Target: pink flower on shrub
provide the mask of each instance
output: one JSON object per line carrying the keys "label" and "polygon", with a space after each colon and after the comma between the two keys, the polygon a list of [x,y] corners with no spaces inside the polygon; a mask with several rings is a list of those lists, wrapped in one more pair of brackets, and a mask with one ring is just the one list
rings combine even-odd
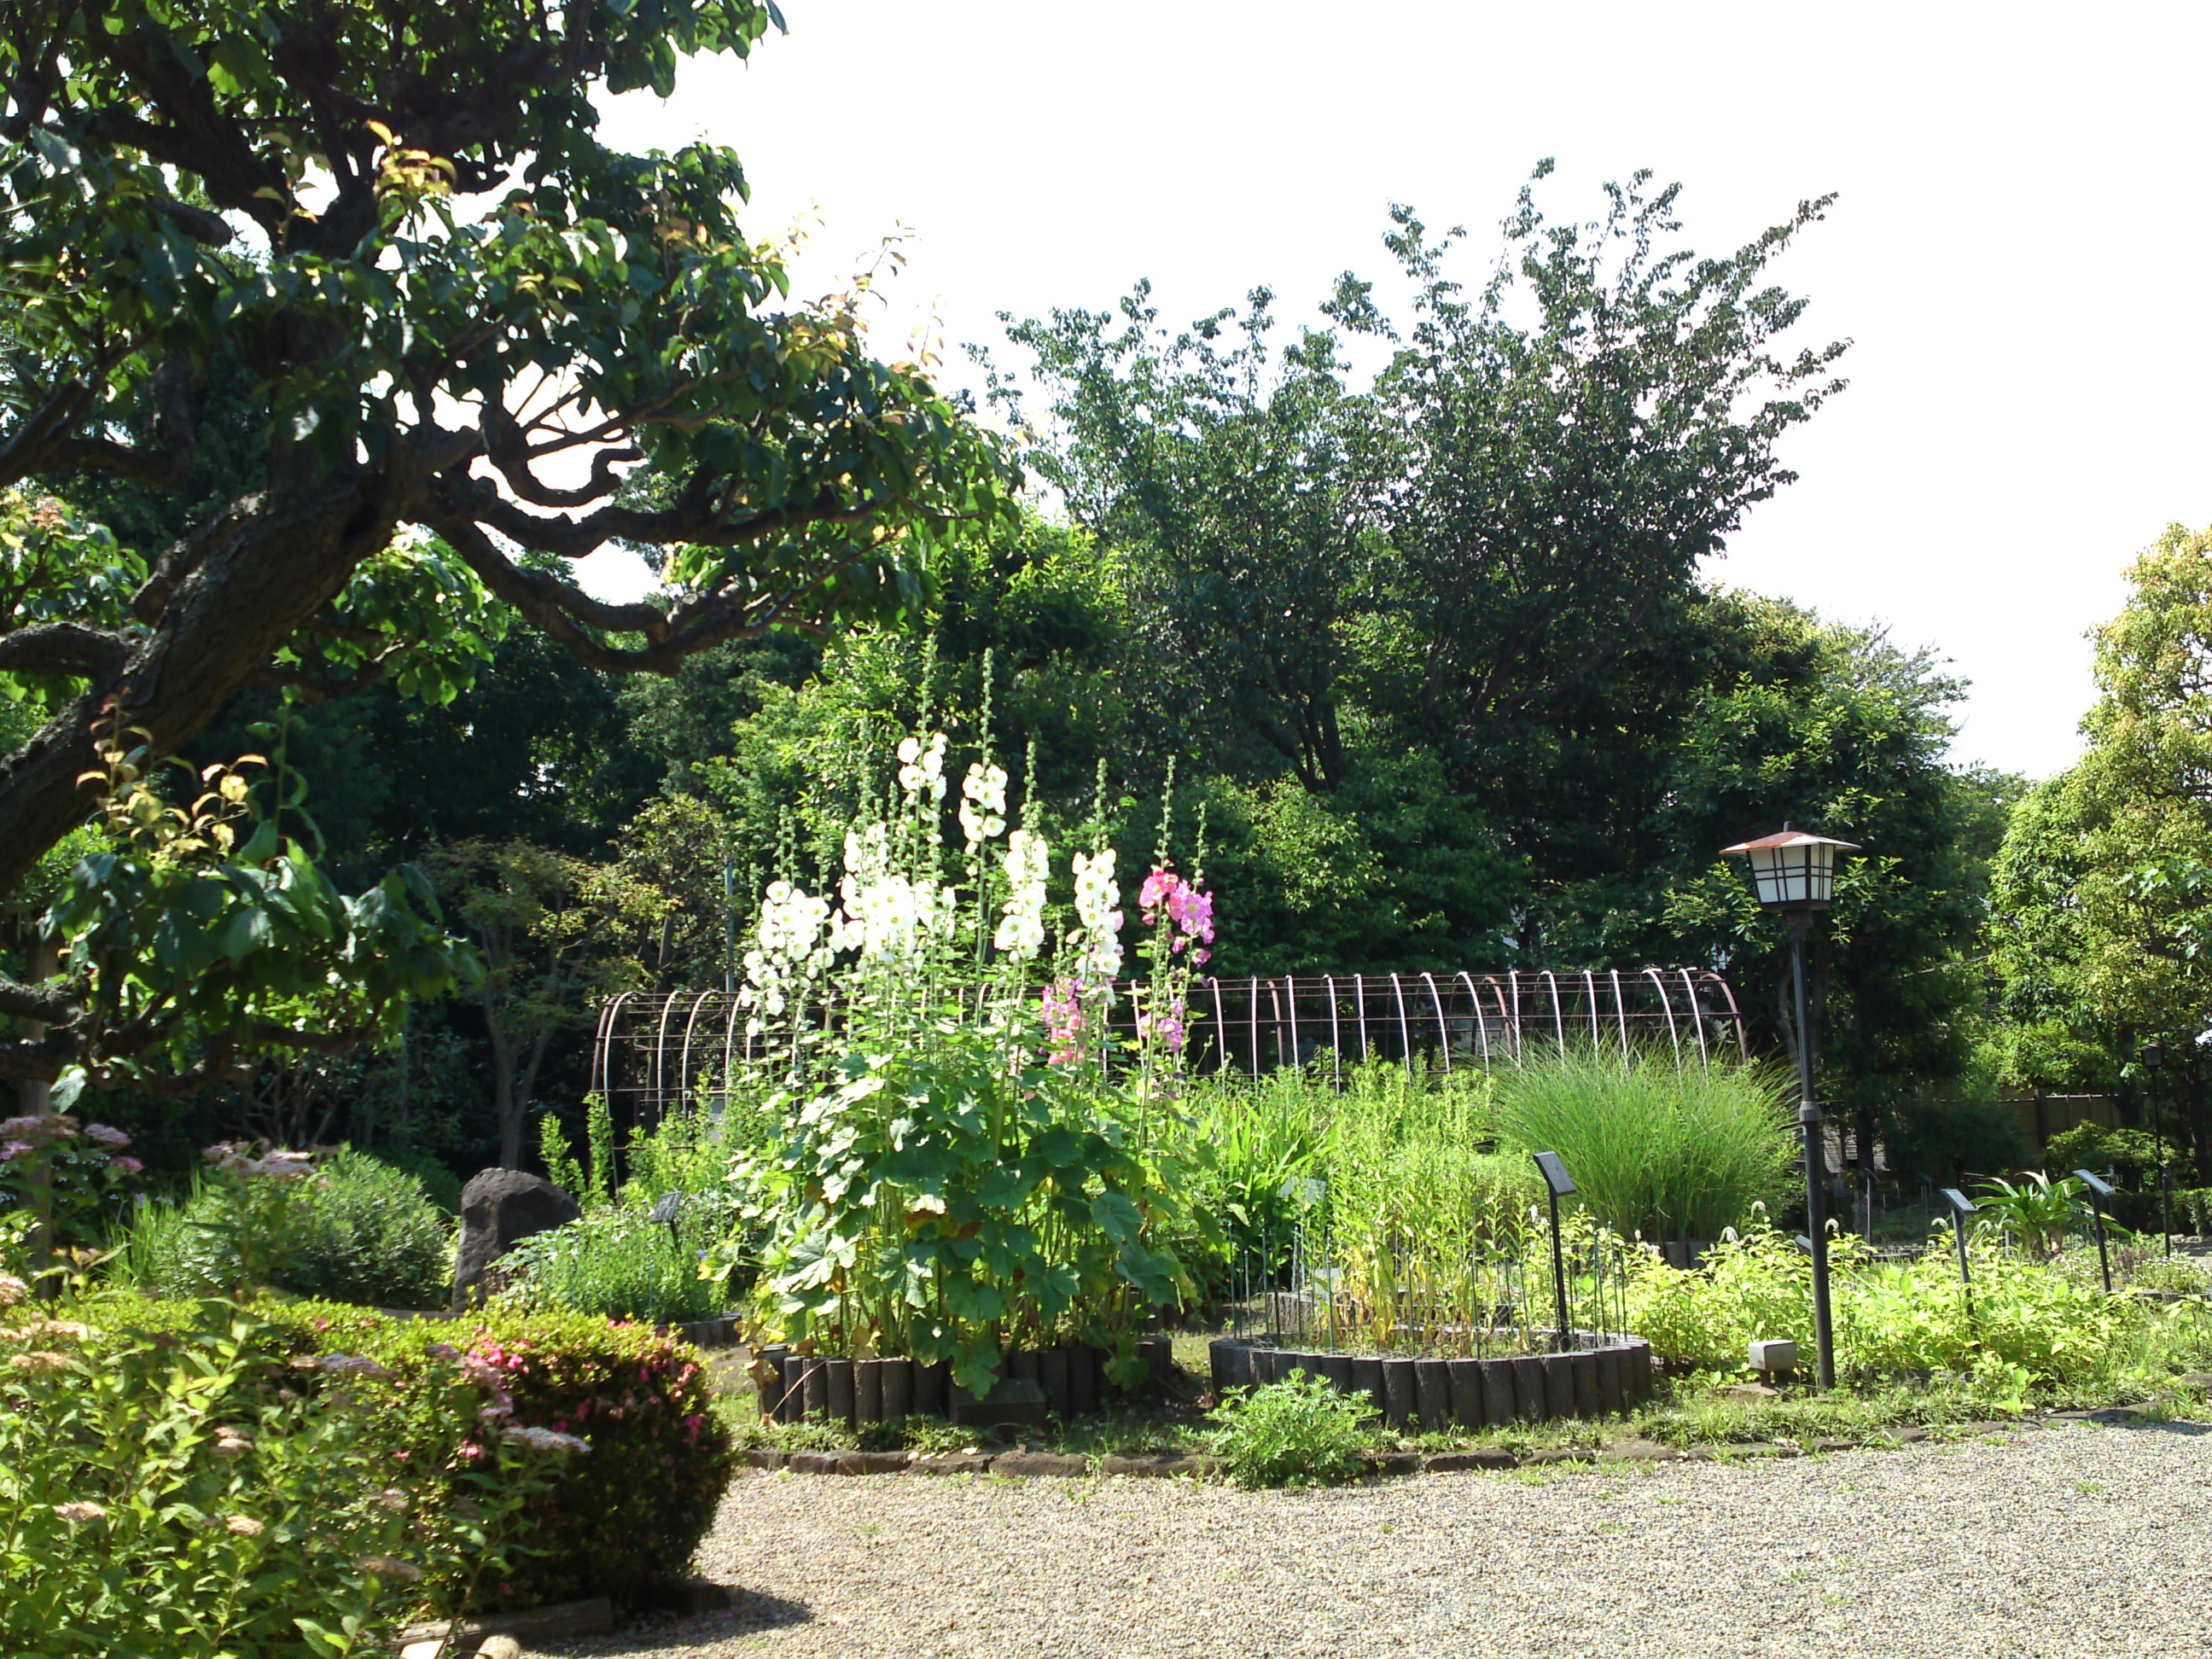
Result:
{"label": "pink flower on shrub", "polygon": [[134,1177],[143,1173],[144,1167],[142,1162],[135,1158],[126,1155],[113,1158],[107,1166],[118,1174],[125,1177]]}
{"label": "pink flower on shrub", "polygon": [[88,1126],[83,1132],[84,1138],[94,1144],[116,1150],[129,1146],[132,1139],[126,1133],[103,1124],[94,1123]]}
{"label": "pink flower on shrub", "polygon": [[15,1161],[33,1152],[35,1148],[31,1143],[21,1140],[10,1140],[0,1145],[0,1161]]}

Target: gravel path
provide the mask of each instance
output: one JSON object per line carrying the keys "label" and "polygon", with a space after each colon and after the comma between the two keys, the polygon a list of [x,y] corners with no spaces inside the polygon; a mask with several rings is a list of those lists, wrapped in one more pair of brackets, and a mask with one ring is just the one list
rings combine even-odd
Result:
{"label": "gravel path", "polygon": [[1321,1492],[1258,1492],[1139,1480],[1013,1481],[746,1474],[735,1484],[702,1557],[708,1577],[753,1592],[739,1613],[569,1649],[569,1652],[672,1659],[772,1653],[790,1659],[902,1659],[1033,1654],[1060,1659],[1360,1656],[1847,1656],[2073,1659],[2073,1656],[2212,1654],[2212,1426],[2062,1425],[1984,1441],[1749,1464],[1611,1465],[1592,1471],[1423,1475]]}

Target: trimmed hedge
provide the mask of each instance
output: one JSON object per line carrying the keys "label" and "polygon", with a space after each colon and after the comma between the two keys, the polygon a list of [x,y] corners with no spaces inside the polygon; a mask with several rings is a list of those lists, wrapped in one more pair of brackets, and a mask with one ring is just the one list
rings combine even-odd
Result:
{"label": "trimmed hedge", "polygon": [[479,1595],[486,1609],[520,1607],[599,1595],[631,1606],[655,1583],[682,1576],[710,1525],[737,1461],[732,1442],[713,1413],[708,1382],[696,1348],[646,1327],[564,1312],[517,1313],[492,1308],[462,1319],[403,1321],[338,1304],[300,1302],[264,1313],[293,1332],[300,1351],[360,1352],[404,1372],[414,1371],[431,1346],[450,1344],[491,1369],[513,1404],[514,1421],[582,1437],[592,1449],[566,1462],[556,1481],[525,1510],[530,1526],[509,1577]]}

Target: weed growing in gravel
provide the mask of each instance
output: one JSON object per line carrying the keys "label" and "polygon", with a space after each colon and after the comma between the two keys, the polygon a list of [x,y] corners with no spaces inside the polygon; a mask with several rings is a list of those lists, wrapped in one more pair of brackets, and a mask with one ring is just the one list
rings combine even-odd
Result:
{"label": "weed growing in gravel", "polygon": [[1344,1483],[1363,1472],[1360,1454],[1371,1441],[1364,1422],[1370,1410],[1366,1403],[1340,1393],[1321,1379],[1302,1372],[1292,1379],[1231,1395],[1210,1415],[1218,1426],[1208,1444],[1232,1480],[1245,1486],[1297,1486]]}

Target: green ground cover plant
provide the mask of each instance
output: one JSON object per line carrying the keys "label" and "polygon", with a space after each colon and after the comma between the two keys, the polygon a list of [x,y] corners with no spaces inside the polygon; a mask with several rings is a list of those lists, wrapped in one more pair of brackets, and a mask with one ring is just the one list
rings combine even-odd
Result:
{"label": "green ground cover plant", "polygon": [[1303,1373],[1297,1378],[1230,1395],[1210,1414],[1216,1429],[1205,1441],[1231,1480],[1246,1486],[1295,1486],[1340,1484],[1366,1471],[1360,1455],[1372,1439],[1364,1422],[1372,1413],[1367,1403],[1336,1391],[1322,1380]]}

